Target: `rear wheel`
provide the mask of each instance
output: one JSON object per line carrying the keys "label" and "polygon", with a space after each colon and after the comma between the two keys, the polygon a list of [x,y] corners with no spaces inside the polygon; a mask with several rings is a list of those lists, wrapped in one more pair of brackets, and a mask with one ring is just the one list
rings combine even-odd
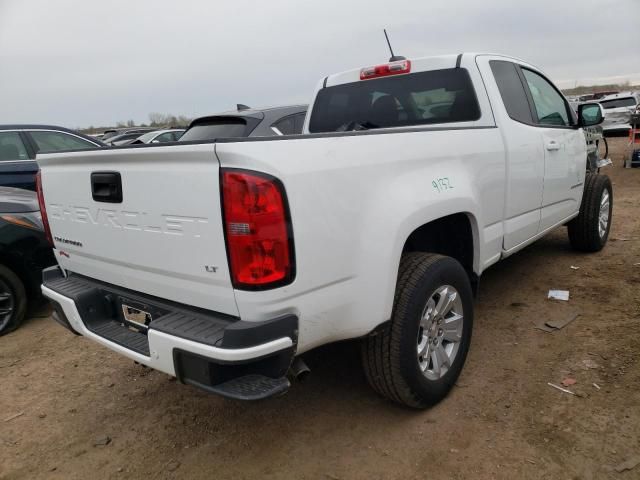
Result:
{"label": "rear wheel", "polygon": [[27,302],[25,289],[22,282],[11,270],[0,264],[0,335],[3,335],[16,329],[22,321],[25,315]]}
{"label": "rear wheel", "polygon": [[416,252],[403,255],[399,273],[391,321],[363,341],[362,356],[366,376],[372,387],[380,394],[398,403],[415,408],[424,408],[437,402],[446,396],[458,377],[464,364],[470,343],[473,320],[473,299],[469,278],[463,267],[455,259],[440,255]]}
{"label": "rear wheel", "polygon": [[601,250],[607,242],[611,226],[613,198],[611,181],[607,176],[596,174],[587,174],[585,181],[585,186],[579,215],[568,223],[568,231],[570,242],[573,249],[586,252],[596,252]]}

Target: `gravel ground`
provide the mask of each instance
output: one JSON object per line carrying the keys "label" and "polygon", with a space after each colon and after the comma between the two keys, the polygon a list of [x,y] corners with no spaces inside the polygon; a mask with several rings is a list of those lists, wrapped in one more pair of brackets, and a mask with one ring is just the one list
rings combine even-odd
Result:
{"label": "gravel ground", "polygon": [[[614,167],[606,168],[614,183],[614,222],[609,244],[599,254],[585,255],[570,251],[565,229],[561,229],[487,271],[482,279],[471,350],[461,377],[446,401],[420,413],[401,408],[376,396],[366,385],[354,341],[325,347],[307,355],[312,374],[282,397],[256,403],[242,403],[219,398],[179,384],[163,374],[145,369],[83,338],[72,335],[45,316],[29,320],[20,329],[0,339],[0,479],[204,478],[229,479],[260,478],[335,479],[636,479],[640,478],[640,436],[640,218],[638,214],[640,169],[626,170],[621,167],[625,138],[611,139]],[[581,315],[562,330],[548,334],[533,327],[542,319],[563,318],[574,311]],[[571,299],[565,303],[545,299],[550,288],[571,290]],[[547,386],[548,382],[559,384],[568,377],[576,380],[571,395]],[[631,470],[619,472],[614,469],[627,460]]]}

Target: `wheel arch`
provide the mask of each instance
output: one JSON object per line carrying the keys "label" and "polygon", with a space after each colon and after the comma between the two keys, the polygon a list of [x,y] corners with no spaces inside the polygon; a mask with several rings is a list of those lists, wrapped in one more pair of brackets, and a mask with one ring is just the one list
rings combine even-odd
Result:
{"label": "wheel arch", "polygon": [[[479,247],[480,243],[478,223],[474,214],[468,211],[461,211],[436,218],[415,226],[405,238],[400,255],[410,252],[421,252],[436,253],[452,257],[460,262],[469,276],[475,294],[480,272],[480,254]],[[398,259],[398,269],[400,265],[400,259]]]}

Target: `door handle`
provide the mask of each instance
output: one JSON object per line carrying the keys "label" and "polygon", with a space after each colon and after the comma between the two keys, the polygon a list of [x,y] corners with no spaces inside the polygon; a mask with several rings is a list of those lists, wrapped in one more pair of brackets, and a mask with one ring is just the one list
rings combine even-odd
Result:
{"label": "door handle", "polygon": [[546,149],[549,151],[553,151],[561,149],[560,148],[560,144],[554,140],[550,140],[546,145]]}
{"label": "door handle", "polygon": [[91,188],[93,200],[98,202],[113,203],[122,203],[122,186],[121,177],[119,172],[91,172]]}

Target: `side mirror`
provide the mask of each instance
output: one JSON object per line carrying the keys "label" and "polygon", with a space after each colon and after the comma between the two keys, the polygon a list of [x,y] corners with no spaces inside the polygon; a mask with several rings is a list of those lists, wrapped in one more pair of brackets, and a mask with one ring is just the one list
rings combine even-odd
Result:
{"label": "side mirror", "polygon": [[601,123],[604,119],[605,115],[604,111],[602,107],[599,103],[586,103],[578,106],[578,127],[587,127],[597,125]]}

